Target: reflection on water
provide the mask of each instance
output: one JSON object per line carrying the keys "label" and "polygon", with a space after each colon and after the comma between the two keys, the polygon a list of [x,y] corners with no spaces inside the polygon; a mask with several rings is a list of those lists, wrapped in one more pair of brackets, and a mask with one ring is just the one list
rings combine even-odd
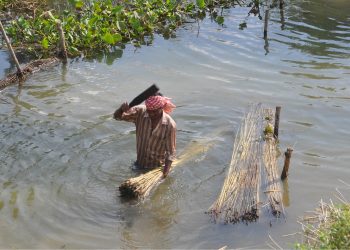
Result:
{"label": "reflection on water", "polygon": [[[297,232],[300,228],[295,219],[305,211],[313,209],[320,199],[332,196],[339,179],[349,176],[349,121],[346,117],[350,111],[349,101],[350,51],[348,46],[350,25],[349,4],[348,0],[288,1],[282,11],[278,8],[271,10],[268,39],[262,39],[263,22],[253,15],[247,16],[247,8],[224,9],[225,28],[205,19],[198,24],[188,24],[177,32],[177,38],[166,40],[157,36],[153,45],[135,50],[130,46],[91,58],[78,59],[31,76],[22,87],[13,86],[0,91],[0,248],[218,248],[226,244],[229,248],[265,248],[270,234],[282,247],[289,248],[295,239],[286,239],[283,235]],[[294,148],[288,180],[284,181],[283,200],[287,215],[286,221],[276,221],[270,228],[270,220],[262,215],[258,223],[249,225],[213,225],[204,213],[216,198],[222,186],[231,157],[234,134],[247,107],[254,102],[260,102],[273,107],[281,104],[280,145],[281,151],[288,147]],[[178,125],[177,146],[179,154],[184,151],[186,157],[178,158],[182,162],[145,202],[125,201],[120,198],[117,189],[121,182],[135,175],[131,168],[136,157],[135,146],[135,131],[132,124],[114,121],[111,114],[123,101],[132,99],[135,95],[155,81],[163,93],[172,98],[177,107],[173,115]],[[15,69],[8,61],[7,53],[0,51],[0,75]],[[185,149],[192,142],[192,147]]]}
{"label": "reflection on water", "polygon": [[287,43],[291,47],[302,51],[303,53],[317,56],[321,59],[326,57],[333,58],[349,58],[350,49],[347,44],[349,35],[349,18],[348,10],[350,7],[350,2],[345,0],[339,1],[332,1],[323,0],[319,1],[291,1],[291,6],[288,10],[288,21],[285,28],[291,31],[290,39],[293,40]]}
{"label": "reflection on water", "polygon": [[286,208],[290,206],[289,194],[289,190],[288,179],[286,179],[282,182],[283,186],[283,190],[282,195],[283,206]]}
{"label": "reflection on water", "polygon": [[290,73],[281,71],[280,73],[283,74],[288,75],[288,74],[292,75],[296,77],[307,78],[319,80],[332,80],[339,79],[339,77],[333,77],[316,74],[304,73]]}
{"label": "reflection on water", "polygon": [[[124,216],[125,220],[124,224],[120,230],[121,238],[123,244],[119,247],[126,248],[151,248],[162,249],[171,247],[172,236],[168,231],[173,223],[173,221],[179,210],[177,207],[176,200],[170,197],[164,196],[164,189],[159,191],[157,190],[149,202],[144,203],[143,206],[132,206],[126,211],[124,211]],[[171,185],[174,179],[170,178],[166,182],[167,185]],[[151,227],[154,230],[150,230]]]}

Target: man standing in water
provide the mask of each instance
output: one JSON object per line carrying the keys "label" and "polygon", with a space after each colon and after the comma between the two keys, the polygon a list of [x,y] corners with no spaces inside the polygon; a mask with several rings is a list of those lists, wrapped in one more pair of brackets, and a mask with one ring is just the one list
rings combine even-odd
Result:
{"label": "man standing in water", "polygon": [[171,165],[175,158],[176,148],[176,123],[169,115],[176,106],[170,102],[170,98],[157,95],[149,97],[145,102],[145,105],[140,105],[129,108],[128,102],[124,102],[115,112],[113,117],[117,120],[121,120],[135,123],[136,127],[136,135],[137,157],[136,166],[142,169],[150,170],[163,165],[163,175],[164,179],[168,175]]}

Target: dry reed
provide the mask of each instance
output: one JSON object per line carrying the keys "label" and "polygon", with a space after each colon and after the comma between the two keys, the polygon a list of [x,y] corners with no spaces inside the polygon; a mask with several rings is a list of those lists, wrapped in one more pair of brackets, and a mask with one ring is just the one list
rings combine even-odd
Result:
{"label": "dry reed", "polygon": [[[327,249],[348,249],[350,243],[349,239],[350,235],[349,224],[338,223],[342,220],[347,222],[350,209],[350,202],[345,198],[341,192],[337,189],[338,195],[335,196],[338,200],[337,204],[334,204],[332,200],[327,203],[322,200],[319,202],[319,206],[313,211],[307,213],[297,222],[301,224],[302,228],[303,241],[309,249],[316,249],[320,248]],[[348,188],[350,188],[350,184],[342,181]],[[333,236],[329,235],[333,234]]]}
{"label": "dry reed", "polygon": [[[321,232],[325,230],[329,230],[330,226],[337,221],[337,218],[339,218],[343,212],[341,206],[333,204],[332,199],[328,204],[322,200],[319,203],[319,207],[314,210],[316,211],[311,212],[303,217],[301,221],[298,221],[302,226],[304,240],[304,244],[306,244],[312,248],[318,248],[321,241],[320,237],[322,233]],[[350,203],[342,203],[350,209]],[[343,231],[348,230],[348,229],[343,228]]]}

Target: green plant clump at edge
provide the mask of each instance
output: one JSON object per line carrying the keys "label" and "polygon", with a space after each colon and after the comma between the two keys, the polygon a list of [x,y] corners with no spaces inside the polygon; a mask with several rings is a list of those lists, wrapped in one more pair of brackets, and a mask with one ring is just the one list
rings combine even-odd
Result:
{"label": "green plant clump at edge", "polygon": [[342,204],[339,209],[332,211],[329,220],[331,221],[328,225],[327,223],[322,227],[320,229],[318,233],[318,239],[314,245],[302,244],[297,244],[295,249],[350,249],[350,204]]}

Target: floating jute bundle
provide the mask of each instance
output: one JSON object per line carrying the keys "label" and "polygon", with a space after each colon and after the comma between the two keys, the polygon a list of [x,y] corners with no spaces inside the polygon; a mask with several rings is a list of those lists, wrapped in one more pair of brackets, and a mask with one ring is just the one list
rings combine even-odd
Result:
{"label": "floating jute bundle", "polygon": [[0,89],[2,89],[13,84],[24,81],[29,75],[38,71],[42,69],[44,69],[50,66],[54,66],[55,64],[59,63],[59,59],[54,57],[54,58],[41,59],[35,60],[26,65],[22,70],[22,75],[15,73],[8,74],[6,78],[0,80]]}
{"label": "floating jute bundle", "polygon": [[[280,194],[279,179],[277,178],[276,149],[276,144],[272,134],[274,129],[269,127],[273,117],[267,117],[261,104],[251,105],[250,111],[244,117],[240,128],[235,137],[232,156],[228,172],[221,191],[218,198],[212,205],[207,212],[215,222],[231,223],[256,221],[259,216],[259,190],[263,187],[263,192],[269,197],[268,200],[273,211],[272,213],[277,216],[283,211],[282,204],[282,199]],[[262,173],[267,178],[261,186],[261,177]]]}
{"label": "floating jute bundle", "polygon": [[[6,87],[16,83],[23,83],[29,75],[47,67],[56,65],[60,60],[55,57],[44,59],[38,59],[30,62],[22,69],[19,63],[10,41],[3,26],[0,20],[0,30],[8,48],[12,58],[15,64],[17,69],[17,73],[12,73],[6,76],[4,79],[0,80],[0,90]],[[63,63],[67,63],[67,52],[65,44],[65,39],[64,34],[62,29],[62,25],[60,20],[56,20],[56,24],[60,35],[61,52],[60,55],[62,58]]]}
{"label": "floating jute bundle", "polygon": [[163,168],[159,167],[137,177],[132,178],[125,181],[119,186],[119,190],[122,197],[123,196],[133,198],[142,198],[148,196],[150,192],[157,184],[161,182],[163,173],[162,174],[162,169]]}
{"label": "floating jute bundle", "polygon": [[[120,195],[124,197],[135,198],[141,199],[146,198],[155,187],[162,182],[163,176],[162,167],[159,167],[146,173],[136,177],[128,179],[122,183],[119,187]],[[206,152],[213,144],[213,142],[203,139],[205,140],[195,141],[193,142],[187,147],[183,150],[184,153],[176,160],[173,163],[169,173],[171,173],[175,167],[180,165],[187,161],[201,154]],[[208,137],[212,139],[214,137]]]}
{"label": "floating jute bundle", "polygon": [[262,180],[263,193],[267,196],[268,203],[272,213],[274,216],[279,217],[284,213],[284,209],[282,199],[282,192],[280,183],[280,179],[278,174],[277,157],[278,154],[277,149],[277,144],[276,139],[273,135],[271,129],[273,126],[271,125],[274,117],[271,109],[264,109],[263,112],[264,121],[263,124],[264,129],[263,152],[262,151],[263,159]]}

